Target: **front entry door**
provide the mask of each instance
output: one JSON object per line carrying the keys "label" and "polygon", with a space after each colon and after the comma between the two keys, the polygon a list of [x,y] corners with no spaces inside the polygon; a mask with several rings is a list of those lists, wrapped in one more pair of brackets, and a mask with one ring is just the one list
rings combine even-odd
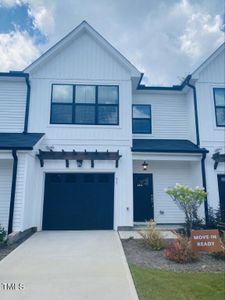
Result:
{"label": "front entry door", "polygon": [[152,178],[152,174],[134,174],[133,177],[133,183],[134,207],[134,222],[144,222],[154,218],[153,209],[153,189]]}
{"label": "front entry door", "polygon": [[219,191],[220,205],[221,213],[223,222],[225,222],[225,175],[218,175],[218,183]]}

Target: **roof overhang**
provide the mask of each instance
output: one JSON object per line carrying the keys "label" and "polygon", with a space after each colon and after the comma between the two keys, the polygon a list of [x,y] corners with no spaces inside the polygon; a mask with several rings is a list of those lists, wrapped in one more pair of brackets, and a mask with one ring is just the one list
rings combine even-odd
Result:
{"label": "roof overhang", "polygon": [[204,148],[201,148],[195,144],[188,140],[166,139],[133,139],[132,153],[133,152],[137,152],[158,153],[182,153],[197,154],[208,153],[209,151]]}
{"label": "roof overhang", "polygon": [[0,150],[20,150],[20,151],[24,150],[28,151],[33,150],[35,145],[43,138],[44,134],[45,133],[0,133]]}

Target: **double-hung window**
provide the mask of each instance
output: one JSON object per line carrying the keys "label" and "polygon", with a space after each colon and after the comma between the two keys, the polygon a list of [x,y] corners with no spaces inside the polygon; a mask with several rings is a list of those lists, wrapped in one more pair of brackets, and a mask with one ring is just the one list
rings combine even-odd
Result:
{"label": "double-hung window", "polygon": [[53,84],[52,88],[51,113],[50,124],[72,124],[95,125],[119,125],[119,90],[118,86],[90,85],[73,85]]}
{"label": "double-hung window", "polygon": [[152,131],[151,126],[151,105],[144,105],[140,104],[142,105],[133,105],[133,114],[132,125],[133,133],[147,134],[151,134]]}
{"label": "double-hung window", "polygon": [[213,89],[214,95],[215,112],[216,116],[216,125],[219,127],[225,127],[225,88],[215,88]]}

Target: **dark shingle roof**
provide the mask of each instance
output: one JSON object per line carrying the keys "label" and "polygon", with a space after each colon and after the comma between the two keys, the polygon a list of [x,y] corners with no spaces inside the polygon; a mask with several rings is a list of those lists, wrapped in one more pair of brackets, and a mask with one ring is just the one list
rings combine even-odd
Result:
{"label": "dark shingle roof", "polygon": [[199,147],[190,141],[188,140],[182,140],[162,139],[133,139],[133,144],[132,151],[135,152],[158,152],[189,153],[205,153],[209,152],[205,149]]}
{"label": "dark shingle roof", "polygon": [[0,150],[8,150],[12,149],[23,150],[32,150],[34,145],[41,139],[44,134],[42,133],[0,133]]}

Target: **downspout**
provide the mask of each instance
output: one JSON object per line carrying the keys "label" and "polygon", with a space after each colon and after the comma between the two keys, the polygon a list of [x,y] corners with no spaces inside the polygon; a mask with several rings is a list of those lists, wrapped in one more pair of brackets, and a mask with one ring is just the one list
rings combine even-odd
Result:
{"label": "downspout", "polygon": [[[200,141],[199,128],[198,109],[197,100],[196,87],[190,83],[191,76],[190,76],[187,81],[186,84],[193,90],[194,106],[195,117],[196,133],[196,143],[199,147],[200,145]],[[203,153],[201,161],[201,165],[202,181],[203,187],[206,192],[207,192],[206,178],[205,165],[206,153]],[[204,202],[205,218],[206,224],[208,224],[208,203],[207,196]]]}
{"label": "downspout", "polygon": [[[201,165],[202,177],[202,181],[203,187],[207,193],[206,177],[205,166],[206,153],[203,153],[201,161]],[[204,202],[205,215],[205,219],[207,225],[208,223],[208,203],[207,196]]]}
{"label": "downspout", "polygon": [[199,128],[198,111],[197,100],[196,91],[196,87],[189,82],[191,78],[190,76],[187,81],[187,86],[189,86],[193,91],[194,105],[195,117],[196,133],[196,143],[199,147],[200,143],[199,132]]}
{"label": "downspout", "polygon": [[31,88],[29,78],[29,73],[25,78],[25,80],[27,87],[26,105],[25,114],[24,125],[24,129],[23,133],[27,133],[28,129],[28,121],[29,117],[30,101],[30,96]]}
{"label": "downspout", "polygon": [[16,150],[12,150],[13,161],[13,165],[12,182],[11,193],[10,204],[9,215],[8,230],[8,234],[12,233],[13,225],[14,205],[15,203],[16,182],[17,178],[17,173],[18,159],[17,155]]}

